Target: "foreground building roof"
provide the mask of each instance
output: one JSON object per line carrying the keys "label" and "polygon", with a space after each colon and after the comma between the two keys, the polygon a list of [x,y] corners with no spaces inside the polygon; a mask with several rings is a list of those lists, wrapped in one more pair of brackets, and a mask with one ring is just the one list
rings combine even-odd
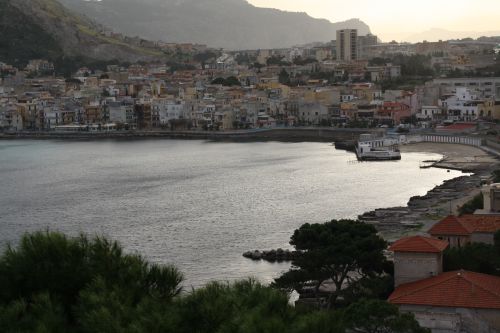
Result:
{"label": "foreground building roof", "polygon": [[419,305],[441,307],[466,308],[495,309],[500,309],[500,277],[465,271],[455,271],[441,274],[437,276],[415,282],[404,284],[396,288],[389,298],[389,302],[398,305]]}
{"label": "foreground building roof", "polygon": [[448,246],[448,242],[437,239],[427,237],[419,236],[414,236],[401,239],[395,242],[389,249],[390,251],[399,252],[408,252],[431,253],[439,253],[443,251]]}
{"label": "foreground building roof", "polygon": [[466,215],[459,217],[453,216],[449,216],[440,221],[429,230],[429,234],[434,235],[453,235],[466,236],[475,232],[482,233],[493,233],[500,230],[500,215]]}

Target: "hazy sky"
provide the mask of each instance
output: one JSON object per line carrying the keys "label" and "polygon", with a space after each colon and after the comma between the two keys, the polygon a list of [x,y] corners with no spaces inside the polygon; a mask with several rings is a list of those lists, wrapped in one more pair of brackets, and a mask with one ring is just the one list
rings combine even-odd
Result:
{"label": "hazy sky", "polygon": [[500,21],[497,16],[500,11],[500,0],[418,0],[414,1],[402,0],[309,0],[247,0],[252,4],[261,7],[279,8],[284,10],[306,12],[313,17],[324,18],[334,22],[354,18],[359,18],[368,24],[374,33],[384,40],[405,38],[403,37],[432,28],[440,28],[455,31],[500,31]]}

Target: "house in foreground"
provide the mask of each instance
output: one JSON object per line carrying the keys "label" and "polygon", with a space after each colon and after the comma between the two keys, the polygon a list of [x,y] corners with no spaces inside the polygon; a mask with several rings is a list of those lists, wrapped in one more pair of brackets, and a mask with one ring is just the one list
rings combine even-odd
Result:
{"label": "house in foreground", "polygon": [[451,247],[460,247],[470,243],[479,243],[494,244],[494,234],[500,230],[500,215],[494,215],[464,215],[459,217],[455,216],[449,216],[443,219],[433,226],[428,232],[432,237],[448,241]]}
{"label": "house in foreground", "polygon": [[416,236],[402,239],[394,243],[389,249],[394,252],[395,289],[387,301],[391,303],[397,305],[402,312],[411,312],[422,327],[428,328],[434,333],[460,333],[464,332],[485,333],[500,332],[500,277],[465,271],[458,271],[442,273],[442,253],[447,246],[447,241],[421,236]]}

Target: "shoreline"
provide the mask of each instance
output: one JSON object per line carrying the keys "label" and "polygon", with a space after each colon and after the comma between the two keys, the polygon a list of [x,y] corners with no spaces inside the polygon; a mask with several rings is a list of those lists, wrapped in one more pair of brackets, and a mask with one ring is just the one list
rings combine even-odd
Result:
{"label": "shoreline", "polygon": [[452,144],[434,143],[415,143],[401,146],[401,152],[420,152],[435,153],[443,155],[442,159],[433,163],[430,167],[461,171],[469,174],[445,181],[440,185],[435,187],[422,196],[417,196],[410,198],[406,206],[385,208],[378,209],[364,213],[358,216],[359,220],[374,225],[387,241],[391,241],[406,236],[424,233],[437,222],[448,215],[456,215],[460,207],[479,193],[482,183],[491,178],[493,171],[500,168],[500,160],[488,152],[476,147]]}
{"label": "shoreline", "polygon": [[77,141],[86,140],[90,141],[109,140],[130,140],[163,139],[204,140],[238,142],[277,141],[286,142],[329,142],[351,140],[358,138],[360,134],[369,133],[380,136],[385,135],[385,129],[369,129],[318,127],[291,128],[254,129],[248,130],[216,131],[201,131],[197,130],[187,131],[125,131],[103,132],[28,132],[28,131],[8,133],[9,132],[0,133],[0,140],[14,140],[19,139],[42,140],[72,140]]}
{"label": "shoreline", "polygon": [[[498,152],[465,145],[441,143],[413,143],[400,146],[402,152],[438,153],[444,157],[438,161],[433,161],[431,165],[421,166],[461,171],[470,174],[449,180],[430,190],[424,195],[410,198],[406,206],[382,208],[364,213],[358,216],[360,220],[374,225],[388,241],[407,235],[423,233],[442,218],[450,214],[456,214],[458,208],[477,194],[483,181],[491,177],[493,171],[500,168],[500,161],[497,157]],[[367,132],[365,129],[300,128],[299,128],[270,129],[226,132],[203,132],[199,131],[179,132],[150,132],[76,133],[34,132],[0,133],[0,140],[57,140],[80,141],[169,139],[222,141],[223,142],[260,142],[264,141],[293,142],[331,142],[348,138]]]}
{"label": "shoreline", "polygon": [[[366,212],[358,216],[358,220],[375,226],[383,238],[390,242],[406,236],[423,234],[437,222],[448,215],[457,213],[458,208],[467,202],[480,192],[481,185],[483,181],[490,179],[494,170],[500,169],[500,161],[491,150],[486,151],[476,147],[455,144],[435,143],[414,143],[401,146],[401,152],[435,153],[444,156],[438,161],[434,161],[430,167],[461,171],[470,174],[460,176],[446,181],[430,190],[424,195],[411,197],[406,206],[381,208]],[[291,261],[295,255],[292,251],[289,256],[278,257],[274,255],[277,250],[264,251],[255,250],[244,253],[244,257],[254,260],[266,260],[270,262]]]}

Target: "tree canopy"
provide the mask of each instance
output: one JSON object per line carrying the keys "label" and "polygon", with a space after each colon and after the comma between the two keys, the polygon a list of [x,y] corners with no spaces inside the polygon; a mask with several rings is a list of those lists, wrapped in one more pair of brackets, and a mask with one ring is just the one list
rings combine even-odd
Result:
{"label": "tree canopy", "polygon": [[443,269],[446,271],[453,271],[462,269],[480,273],[500,276],[500,253],[499,248],[500,250],[499,241],[495,245],[491,245],[482,243],[473,243],[467,244],[463,247],[449,248],[445,250],[443,259],[444,265]]}
{"label": "tree canopy", "polygon": [[92,332],[155,333],[165,332],[186,333],[310,333],[381,332],[421,333],[425,331],[420,328],[412,315],[400,314],[395,306],[379,300],[359,300],[348,308],[337,310],[314,310],[294,307],[289,304],[288,295],[280,290],[267,287],[251,279],[232,283],[213,282],[204,287],[181,294],[182,275],[172,266],[150,264],[138,255],[125,254],[119,244],[100,237],[90,239],[84,236],[69,238],[60,233],[40,232],[25,235],[17,248],[8,247],[0,258],[0,327],[3,332],[41,332],[59,333],[67,332],[88,333]]}
{"label": "tree canopy", "polygon": [[370,225],[350,220],[334,220],[324,224],[305,224],[295,231],[290,242],[300,253],[297,259],[293,261],[293,268],[274,281],[276,285],[283,288],[300,290],[309,283],[314,283],[314,292],[317,294],[322,283],[326,280],[331,280],[335,287],[335,291],[329,295],[329,305],[334,306],[337,299],[346,287],[364,278],[372,278],[383,273],[387,265],[383,252],[387,245],[383,239],[377,235],[376,229]]}

